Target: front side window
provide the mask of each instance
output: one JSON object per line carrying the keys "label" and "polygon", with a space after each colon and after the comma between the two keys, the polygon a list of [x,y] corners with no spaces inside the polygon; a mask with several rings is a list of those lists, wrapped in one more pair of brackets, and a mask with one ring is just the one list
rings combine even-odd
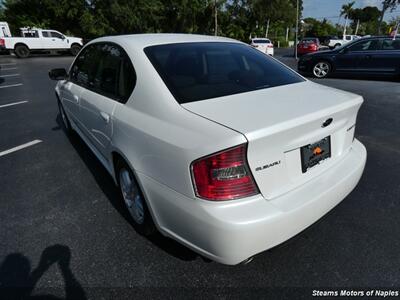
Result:
{"label": "front side window", "polygon": [[379,45],[379,40],[377,39],[373,40],[369,40],[357,42],[348,47],[348,48],[351,52],[358,51],[373,51],[378,49]]}
{"label": "front side window", "polygon": [[145,52],[156,70],[179,104],[241,93],[305,81],[299,75],[262,53],[249,46],[237,43],[219,42],[203,42],[201,43],[182,43],[152,46],[145,48]]}
{"label": "front side window", "polygon": [[112,43],[96,43],[88,46],[84,49],[77,58],[70,72],[70,79],[75,83],[91,90],[95,92],[123,103],[127,101],[133,90],[136,83],[136,74],[129,58],[125,51],[120,47]]}
{"label": "front side window", "polygon": [[52,31],[51,33],[50,31],[51,37],[56,38],[62,39],[63,36],[59,33],[57,32]]}
{"label": "front side window", "polygon": [[94,78],[96,74],[98,63],[100,59],[101,55],[100,51],[97,49],[96,45],[89,45],[82,51],[76,59],[74,64],[71,69],[70,74],[70,80],[77,84],[87,88],[92,88],[94,84]]}

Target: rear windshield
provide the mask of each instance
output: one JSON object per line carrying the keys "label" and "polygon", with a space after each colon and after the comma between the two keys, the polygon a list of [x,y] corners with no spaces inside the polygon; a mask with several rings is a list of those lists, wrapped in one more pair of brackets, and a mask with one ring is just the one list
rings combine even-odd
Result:
{"label": "rear windshield", "polygon": [[266,40],[258,39],[257,40],[253,40],[253,43],[259,43],[257,44],[267,43],[271,43],[270,40]]}
{"label": "rear windshield", "polygon": [[300,42],[305,43],[317,43],[317,39],[304,39]]}
{"label": "rear windshield", "polygon": [[225,96],[305,81],[300,76],[261,52],[249,46],[237,43],[217,42],[202,42],[200,43],[183,43],[151,46],[144,49],[147,56],[175,98],[180,103],[185,103]]}

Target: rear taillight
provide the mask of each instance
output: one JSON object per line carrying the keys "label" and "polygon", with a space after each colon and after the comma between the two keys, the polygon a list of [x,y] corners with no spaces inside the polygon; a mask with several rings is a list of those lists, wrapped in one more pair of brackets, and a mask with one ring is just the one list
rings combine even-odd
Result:
{"label": "rear taillight", "polygon": [[0,46],[5,46],[5,40],[1,38],[0,39]]}
{"label": "rear taillight", "polygon": [[236,199],[251,196],[259,193],[258,189],[253,178],[248,165],[246,157],[247,143],[239,146],[202,158],[193,162],[191,168],[192,177],[196,196],[208,200],[219,201]]}
{"label": "rear taillight", "polygon": [[269,48],[273,48],[273,44],[268,44],[267,47]]}

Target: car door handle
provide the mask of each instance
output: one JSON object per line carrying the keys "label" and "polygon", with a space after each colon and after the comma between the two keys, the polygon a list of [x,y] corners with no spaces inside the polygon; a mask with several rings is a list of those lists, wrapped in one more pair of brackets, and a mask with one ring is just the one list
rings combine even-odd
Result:
{"label": "car door handle", "polygon": [[52,39],[52,41],[55,41],[55,39]]}
{"label": "car door handle", "polygon": [[365,55],[366,60],[367,59],[371,59],[372,56],[370,55]]}
{"label": "car door handle", "polygon": [[104,112],[100,112],[100,115],[103,120],[107,123],[109,123],[110,119],[110,118],[109,114],[108,114]]}

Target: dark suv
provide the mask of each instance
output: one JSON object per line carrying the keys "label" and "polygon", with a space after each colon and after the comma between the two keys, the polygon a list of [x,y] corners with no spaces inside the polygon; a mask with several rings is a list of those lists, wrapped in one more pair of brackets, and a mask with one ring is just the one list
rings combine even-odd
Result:
{"label": "dark suv", "polygon": [[344,75],[372,75],[396,76],[400,78],[400,38],[386,37],[369,37],[356,40],[343,46],[330,51],[322,51],[306,55],[300,58],[298,62],[298,72],[305,74],[311,74],[316,77],[323,78],[334,73]]}

